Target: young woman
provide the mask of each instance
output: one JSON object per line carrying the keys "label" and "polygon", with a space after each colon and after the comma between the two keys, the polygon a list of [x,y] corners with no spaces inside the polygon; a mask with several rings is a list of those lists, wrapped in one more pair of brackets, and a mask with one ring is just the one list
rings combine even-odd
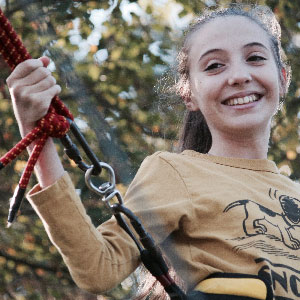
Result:
{"label": "young woman", "polygon": [[[280,101],[287,91],[289,80],[289,67],[284,63],[280,40],[280,27],[269,8],[257,6],[247,10],[237,7],[208,13],[199,18],[186,36],[183,47],[178,56],[178,66],[179,78],[176,87],[188,110],[181,141],[181,153],[159,152],[145,159],[128,190],[125,199],[125,205],[136,213],[164,251],[177,273],[184,281],[188,290],[196,288],[214,294],[230,293],[265,300],[267,293],[266,287],[247,279],[262,278],[267,282],[276,299],[296,299],[300,294],[300,271],[297,263],[300,259],[300,239],[299,220],[300,193],[299,185],[279,173],[275,163],[267,159],[271,120],[278,109]],[[113,287],[133,272],[140,262],[138,251],[133,243],[117,224],[114,218],[95,229],[87,216],[68,175],[64,171],[56,152],[53,142],[49,140],[36,169],[39,184],[28,194],[28,199],[42,220],[51,240],[61,253],[76,283],[82,288],[95,293],[100,293]],[[49,58],[43,58],[29,60],[19,65],[7,80],[20,130],[23,135],[33,128],[35,121],[45,115],[53,96],[60,92],[60,88],[46,68]]]}

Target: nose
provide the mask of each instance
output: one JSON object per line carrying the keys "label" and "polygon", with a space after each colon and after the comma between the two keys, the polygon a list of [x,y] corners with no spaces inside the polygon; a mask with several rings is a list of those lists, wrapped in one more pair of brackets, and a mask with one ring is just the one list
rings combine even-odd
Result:
{"label": "nose", "polygon": [[240,64],[232,65],[231,67],[231,71],[228,78],[228,84],[232,86],[242,85],[246,83],[249,83],[252,79],[252,77],[249,71],[245,65],[244,67],[242,63],[238,63]]}

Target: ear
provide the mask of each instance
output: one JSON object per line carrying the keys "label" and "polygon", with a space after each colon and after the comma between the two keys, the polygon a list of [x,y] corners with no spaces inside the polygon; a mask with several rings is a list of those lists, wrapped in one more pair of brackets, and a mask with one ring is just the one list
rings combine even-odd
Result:
{"label": "ear", "polygon": [[199,107],[197,102],[192,92],[190,92],[192,93],[188,96],[184,98],[184,102],[186,106],[186,108],[190,111],[195,111],[199,110]]}

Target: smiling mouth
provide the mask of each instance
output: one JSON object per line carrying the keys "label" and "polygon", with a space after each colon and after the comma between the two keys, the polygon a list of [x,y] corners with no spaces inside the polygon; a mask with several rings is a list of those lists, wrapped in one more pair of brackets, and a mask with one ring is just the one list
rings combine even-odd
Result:
{"label": "smiling mouth", "polygon": [[263,96],[261,95],[257,94],[253,94],[248,96],[242,97],[229,99],[223,102],[222,104],[229,106],[233,106],[246,104],[258,101]]}

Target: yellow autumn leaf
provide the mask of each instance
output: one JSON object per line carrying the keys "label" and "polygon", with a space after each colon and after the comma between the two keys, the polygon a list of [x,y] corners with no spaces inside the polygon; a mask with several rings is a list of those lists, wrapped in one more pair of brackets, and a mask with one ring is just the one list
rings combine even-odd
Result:
{"label": "yellow autumn leaf", "polygon": [[2,101],[0,103],[0,111],[8,111],[8,110],[10,106],[8,102]]}
{"label": "yellow autumn leaf", "polygon": [[64,39],[58,39],[56,42],[56,46],[61,47],[61,48],[65,47],[66,43]]}
{"label": "yellow autumn leaf", "polygon": [[89,67],[88,73],[90,77],[94,80],[98,80],[100,75],[100,71],[99,67],[95,66],[97,65],[93,65]]}
{"label": "yellow autumn leaf", "polygon": [[11,126],[14,122],[13,118],[7,118],[5,122],[5,123],[7,126]]}
{"label": "yellow autumn leaf", "polygon": [[55,246],[50,246],[49,249],[50,253],[54,254],[57,253],[57,248],[56,250]]}
{"label": "yellow autumn leaf", "polygon": [[24,249],[29,250],[31,251],[35,249],[35,244],[29,242],[25,242],[24,240],[23,245]]}
{"label": "yellow autumn leaf", "polygon": [[10,260],[7,262],[7,267],[12,270],[13,269],[15,268],[15,262]]}
{"label": "yellow autumn leaf", "polygon": [[17,172],[21,172],[23,171],[25,167],[27,162],[22,160],[17,160],[19,161],[16,161],[14,168],[15,171]]}
{"label": "yellow autumn leaf", "polygon": [[16,269],[17,273],[21,274],[21,275],[25,273],[27,269],[27,267],[23,265],[17,265]]}
{"label": "yellow autumn leaf", "polygon": [[121,56],[122,52],[122,48],[116,48],[112,50],[110,56],[112,61],[114,61],[118,60]]}
{"label": "yellow autumn leaf", "polygon": [[8,247],[7,252],[10,256],[15,256],[16,254],[16,253],[15,249],[11,248],[9,248]]}
{"label": "yellow autumn leaf", "polygon": [[96,45],[91,45],[90,48],[90,52],[93,53],[97,52],[98,48],[98,46]]}
{"label": "yellow autumn leaf", "polygon": [[289,160],[293,160],[296,159],[297,155],[297,153],[296,152],[292,150],[288,150],[286,153],[286,155]]}
{"label": "yellow autumn leaf", "polygon": [[21,223],[28,223],[29,219],[27,216],[21,215],[19,216],[18,217],[18,222]]}
{"label": "yellow autumn leaf", "polygon": [[5,258],[0,256],[0,265],[4,265],[6,263],[6,259]]}
{"label": "yellow autumn leaf", "polygon": [[4,276],[5,281],[11,283],[13,279],[13,278],[12,274],[8,273],[5,273]]}

